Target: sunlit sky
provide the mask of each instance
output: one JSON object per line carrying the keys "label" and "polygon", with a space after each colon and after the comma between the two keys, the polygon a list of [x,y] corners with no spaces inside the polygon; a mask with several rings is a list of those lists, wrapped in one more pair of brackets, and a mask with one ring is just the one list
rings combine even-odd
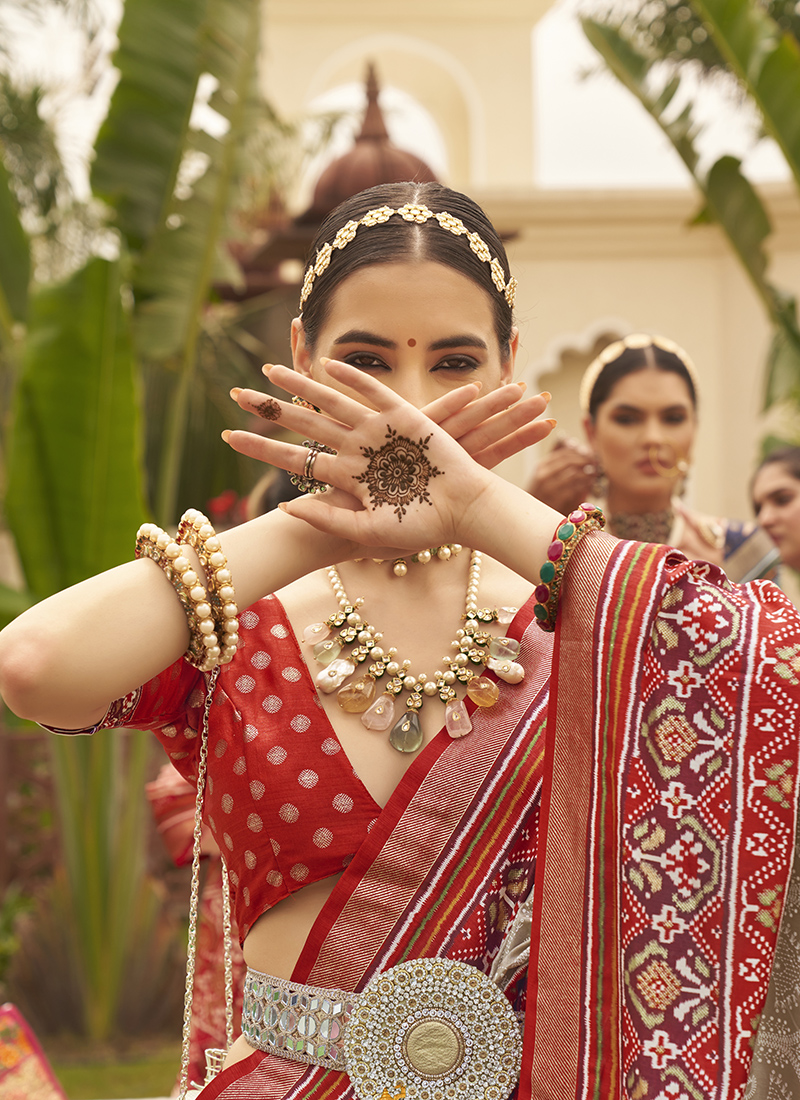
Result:
{"label": "sunlit sky", "polygon": [[[577,0],[561,0],[532,31],[535,169],[532,185],[542,188],[621,188],[689,186],[688,174],[667,140],[640,104],[607,73],[598,72],[598,58],[580,31],[574,12]],[[15,53],[19,72],[56,88],[49,105],[57,119],[61,141],[78,190],[85,191],[85,158],[104,115],[115,78],[108,68],[94,87],[76,95],[74,88],[80,57],[78,43],[58,9],[46,26],[26,30]],[[394,143],[417,153],[447,179],[446,147],[429,112],[399,88],[384,87],[381,102]],[[740,111],[711,88],[696,93],[696,119],[704,125],[700,146],[708,163],[724,152],[744,157],[752,145],[752,127]],[[788,178],[785,163],[773,143],[764,141],[744,160],[751,179],[763,181]],[[330,91],[310,105],[315,109],[351,110],[359,116],[364,86],[355,82]],[[350,146],[355,122],[344,120],[324,161],[340,154]],[[111,42],[121,6],[120,0],[101,0],[109,15],[106,41]],[[313,179],[324,162],[319,159],[309,172]],[[596,71],[585,79],[586,70]]]}

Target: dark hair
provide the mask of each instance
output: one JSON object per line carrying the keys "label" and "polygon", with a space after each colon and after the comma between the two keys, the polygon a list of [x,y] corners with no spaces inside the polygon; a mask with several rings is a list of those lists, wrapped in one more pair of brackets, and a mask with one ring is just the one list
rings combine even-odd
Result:
{"label": "dark hair", "polygon": [[[334,249],[328,268],[316,280],[303,308],[302,319],[307,344],[312,348],[327,317],[332,296],[340,283],[359,268],[382,263],[432,261],[444,264],[466,276],[487,292],[492,302],[494,326],[502,356],[506,359],[510,353],[513,319],[512,309],[492,281],[490,265],[477,257],[465,238],[444,230],[432,219],[426,223],[409,222],[397,216],[383,223],[360,227],[350,242],[342,249]],[[477,232],[502,266],[506,282],[511,278],[504,245],[483,210],[469,197],[435,182],[404,182],[379,185],[360,192],[339,205],[322,223],[309,252],[311,263],[324,244],[332,241],[339,229],[352,220],[357,221],[369,211],[385,205],[396,209],[407,203],[420,203],[435,213],[446,211],[463,222],[470,232]]]}
{"label": "dark hair", "polygon": [[679,375],[687,385],[693,407],[697,409],[698,397],[693,377],[680,355],[664,348],[654,342],[641,347],[625,347],[617,357],[604,365],[593,385],[588,405],[588,412],[591,418],[595,419],[598,407],[608,400],[614,387],[623,377],[646,368],[657,369]]}
{"label": "dark hair", "polygon": [[753,481],[759,472],[768,465],[776,464],[784,466],[789,474],[796,479],[800,480],[800,446],[784,445],[771,452],[761,461],[754,474]]}

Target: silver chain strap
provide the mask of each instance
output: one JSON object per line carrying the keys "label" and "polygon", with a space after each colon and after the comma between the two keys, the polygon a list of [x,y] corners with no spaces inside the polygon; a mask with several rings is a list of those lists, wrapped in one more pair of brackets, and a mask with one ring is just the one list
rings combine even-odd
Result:
{"label": "silver chain strap", "polygon": [[[196,965],[202,823],[202,817],[208,754],[208,725],[214,690],[219,672],[218,666],[207,677],[207,689],[202,720],[195,806],[186,973],[183,1020],[181,1063],[179,1081],[179,1100],[185,1100],[189,1086],[188,1077],[190,1057],[190,1039],[195,970]],[[230,1046],[233,1040],[233,1005],[231,943],[231,924],[229,886],[227,870],[223,858],[222,863],[222,882],[226,1001],[226,1044]]]}

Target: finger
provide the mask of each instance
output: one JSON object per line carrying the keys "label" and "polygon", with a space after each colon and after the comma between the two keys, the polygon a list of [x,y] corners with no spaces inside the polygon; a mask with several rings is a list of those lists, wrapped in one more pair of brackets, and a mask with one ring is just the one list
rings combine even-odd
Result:
{"label": "finger", "polygon": [[305,497],[282,503],[278,506],[288,514],[303,520],[322,533],[367,547],[378,545],[378,539],[369,531],[368,512],[337,508],[327,503],[320,497],[309,498]]}
{"label": "finger", "polygon": [[[380,412],[390,413],[409,403],[382,382],[367,373],[340,361],[323,358],[319,361],[324,369],[332,378],[360,394]],[[458,386],[438,400],[447,415],[451,415],[475,399],[480,390],[480,382],[471,382],[462,386]]]}
{"label": "finger", "polygon": [[286,442],[281,440],[240,430],[227,430],[222,433],[223,440],[233,449],[239,453],[284,470],[299,477],[307,477],[348,490],[347,486],[342,484],[342,477],[334,460],[336,456],[322,451],[317,452],[310,470],[307,465],[311,448]]}
{"label": "finger", "polygon": [[299,434],[310,436],[339,451],[346,436],[352,429],[327,416],[301,406],[280,400],[256,390],[246,389],[233,389],[230,394],[240,407],[244,410]]}
{"label": "finger", "polygon": [[529,447],[538,444],[550,434],[556,425],[556,421],[552,419],[544,419],[527,424],[492,444],[477,452],[471,452],[474,460],[486,468],[491,469],[501,462]]}
{"label": "finger", "polygon": [[431,419],[440,424],[454,438],[458,438],[466,432],[477,426],[480,422],[518,402],[524,395],[525,383],[513,383],[498,388],[471,402],[465,407],[454,412],[446,401],[448,394],[424,407],[422,411]]}
{"label": "finger", "polygon": [[351,427],[356,427],[369,412],[362,403],[347,396],[329,386],[319,382],[306,375],[280,365],[267,365],[261,369],[271,382],[287,392],[299,397],[319,409],[332,419]]}
{"label": "finger", "polygon": [[[546,409],[547,404],[542,395],[536,395],[509,407],[486,420],[470,431],[466,431],[457,437],[460,444],[472,455],[501,440],[504,436],[512,433],[528,424],[538,420]],[[550,435],[551,427],[544,435]]]}

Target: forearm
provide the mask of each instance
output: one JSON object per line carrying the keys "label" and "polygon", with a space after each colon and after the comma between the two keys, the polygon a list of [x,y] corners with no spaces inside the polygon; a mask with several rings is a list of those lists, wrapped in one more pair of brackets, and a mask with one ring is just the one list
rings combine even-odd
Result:
{"label": "forearm", "polygon": [[539,570],[547,555],[547,551],[562,515],[525,491],[496,475],[489,475],[488,483],[469,509],[465,509],[457,539],[465,544],[482,551],[534,584],[539,582]]}
{"label": "forearm", "polygon": [[[80,728],[94,724],[105,712],[109,703],[145,682],[179,658],[187,650],[189,632],[184,611],[173,586],[153,560],[134,560],[54,595],[25,612],[0,633],[0,693],[11,710],[23,717],[63,728]],[[314,531],[301,522],[277,510],[219,535],[232,576],[239,610],[312,570],[347,556],[350,546]]]}

